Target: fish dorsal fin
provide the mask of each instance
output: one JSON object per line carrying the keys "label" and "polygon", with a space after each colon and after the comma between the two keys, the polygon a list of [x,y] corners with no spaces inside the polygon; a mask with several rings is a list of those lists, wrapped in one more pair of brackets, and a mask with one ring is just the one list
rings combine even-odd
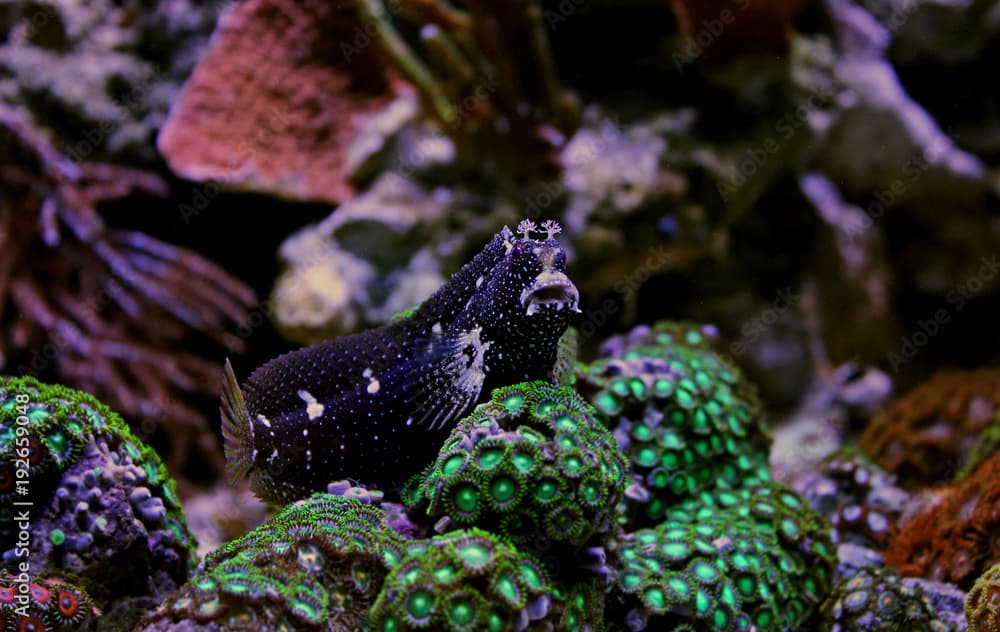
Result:
{"label": "fish dorsal fin", "polygon": [[489,369],[486,355],[493,342],[483,339],[481,327],[475,326],[470,329],[457,328],[447,331],[433,330],[422,344],[423,349],[408,379],[413,388],[413,400],[417,406],[407,423],[433,430],[444,427],[461,415],[479,399]]}

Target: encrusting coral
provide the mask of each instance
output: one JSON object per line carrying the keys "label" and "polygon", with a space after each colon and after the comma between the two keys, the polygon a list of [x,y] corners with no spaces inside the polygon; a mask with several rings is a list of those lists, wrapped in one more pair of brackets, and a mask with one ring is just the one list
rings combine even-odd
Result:
{"label": "encrusting coral", "polygon": [[978,578],[966,597],[965,608],[966,617],[972,631],[979,632],[1000,632],[1000,564],[995,564],[987,570]]}
{"label": "encrusting coral", "polygon": [[491,530],[521,547],[546,551],[557,543],[577,548],[589,543],[599,546],[611,535],[615,517],[614,509],[623,496],[628,466],[609,431],[595,418],[593,410],[571,388],[533,381],[495,390],[489,403],[478,407],[471,415],[462,420],[445,441],[435,462],[413,482],[419,483],[404,500],[414,509],[423,509],[432,519],[447,517],[438,528],[477,526]]}
{"label": "encrusting coral", "polygon": [[[173,484],[158,456],[132,434],[122,419],[89,395],[60,386],[45,385],[30,377],[0,379],[0,513],[0,566],[17,575],[23,562],[34,572],[71,572],[102,609],[114,609],[136,618],[141,611],[184,582],[195,561],[193,540],[188,531]],[[30,518],[28,531],[19,530],[19,516],[26,513]]]}
{"label": "encrusting coral", "polygon": [[823,619],[822,632],[894,632],[902,630],[909,632],[952,632],[953,627],[938,619],[919,586],[903,583],[895,572],[889,569],[872,566],[867,566],[858,570],[854,576],[845,578],[837,584],[823,606]]}
{"label": "encrusting coral", "polygon": [[236,188],[270,192],[287,198],[335,203],[351,198],[353,191],[345,165],[347,149],[354,137],[361,117],[388,104],[404,86],[386,72],[377,46],[366,45],[349,54],[342,47],[361,37],[368,38],[349,3],[333,3],[320,0],[255,0],[231,4],[220,18],[208,50],[195,69],[172,108],[157,142],[173,171],[189,179],[213,181]]}
{"label": "encrusting coral", "polygon": [[861,439],[859,447],[888,472],[897,476],[902,487],[909,488],[923,484],[947,481],[966,464],[979,436],[1000,412],[1000,370],[981,369],[972,371],[950,371],[940,373],[892,403],[870,422]]}
{"label": "encrusting coral", "polygon": [[41,577],[0,571],[0,631],[75,632],[87,628],[101,615],[85,591],[73,583],[57,576]]}
{"label": "encrusting coral", "polygon": [[219,377],[217,365],[195,352],[189,342],[195,333],[233,351],[242,351],[245,341],[229,333],[245,322],[255,299],[253,291],[201,256],[135,231],[116,229],[105,224],[97,208],[102,202],[121,199],[132,191],[163,194],[167,185],[150,172],[90,162],[74,163],[28,126],[16,113],[0,106],[0,323],[0,367],[23,373],[54,375],[67,384],[87,390],[139,424],[143,419],[163,424],[172,441],[168,462],[175,473],[180,471],[193,450],[221,472],[223,459],[202,412],[185,402],[190,394],[216,395]]}
{"label": "encrusting coral", "polygon": [[383,510],[355,500],[321,493],[289,505],[274,518],[209,555],[189,583],[170,596],[142,621],[142,631],[171,630],[186,624],[212,629],[358,630],[367,628],[370,607],[381,589],[386,572],[406,556],[405,541],[386,524]]}

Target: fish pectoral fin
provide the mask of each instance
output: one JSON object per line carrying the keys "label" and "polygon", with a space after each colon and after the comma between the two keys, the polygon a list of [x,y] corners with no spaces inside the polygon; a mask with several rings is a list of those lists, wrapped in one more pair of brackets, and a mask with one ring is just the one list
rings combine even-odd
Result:
{"label": "fish pectoral fin", "polygon": [[224,441],[224,451],[226,458],[226,470],[230,483],[234,484],[247,474],[252,465],[252,432],[249,415],[243,395],[228,357],[225,363],[220,411],[222,419],[222,430]]}
{"label": "fish pectoral fin", "polygon": [[572,385],[575,379],[575,370],[578,347],[578,334],[576,328],[570,326],[559,339],[556,352],[556,360],[552,368],[551,377],[552,382],[559,385]]}
{"label": "fish pectoral fin", "polygon": [[427,351],[420,359],[411,373],[413,385],[413,399],[417,405],[409,423],[433,429],[444,427],[453,421],[479,399],[488,369],[486,362],[486,353],[492,343],[482,339],[480,326],[469,330],[459,330],[452,334],[444,334],[428,346]]}

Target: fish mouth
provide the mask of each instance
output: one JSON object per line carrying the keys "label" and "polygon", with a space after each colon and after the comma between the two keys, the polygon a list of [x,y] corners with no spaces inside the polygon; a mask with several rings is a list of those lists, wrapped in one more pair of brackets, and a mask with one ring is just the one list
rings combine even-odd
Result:
{"label": "fish mouth", "polygon": [[541,309],[559,311],[566,309],[571,312],[579,312],[578,306],[579,294],[577,288],[563,272],[548,271],[540,274],[532,284],[522,292],[520,299],[522,306],[526,308],[526,315],[531,316]]}

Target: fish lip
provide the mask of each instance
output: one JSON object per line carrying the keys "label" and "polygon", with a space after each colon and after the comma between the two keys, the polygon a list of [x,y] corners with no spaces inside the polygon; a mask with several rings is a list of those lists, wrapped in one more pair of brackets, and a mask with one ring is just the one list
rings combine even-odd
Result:
{"label": "fish lip", "polygon": [[580,312],[578,307],[579,295],[576,287],[565,273],[554,271],[546,271],[538,275],[533,283],[522,291],[520,298],[521,305],[525,308],[528,316],[535,314],[540,308],[554,306],[557,311],[565,309],[571,312]]}

